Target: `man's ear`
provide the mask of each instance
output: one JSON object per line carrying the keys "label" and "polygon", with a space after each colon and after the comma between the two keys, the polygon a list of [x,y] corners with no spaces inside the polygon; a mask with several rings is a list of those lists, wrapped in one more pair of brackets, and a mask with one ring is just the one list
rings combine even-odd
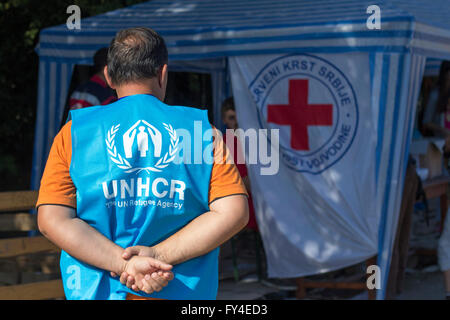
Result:
{"label": "man's ear", "polygon": [[112,82],[111,81],[111,80],[108,74],[108,69],[106,65],[103,70],[104,76],[107,83],[109,87],[113,89],[114,90],[116,89]]}
{"label": "man's ear", "polygon": [[161,88],[165,90],[167,84],[168,78],[168,66],[169,65],[165,64],[160,68],[160,71],[158,75],[158,79],[159,85]]}

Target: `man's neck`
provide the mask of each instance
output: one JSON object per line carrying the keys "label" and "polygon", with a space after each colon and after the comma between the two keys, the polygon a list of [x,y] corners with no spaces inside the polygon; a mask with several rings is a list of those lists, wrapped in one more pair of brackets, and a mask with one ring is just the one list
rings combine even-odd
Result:
{"label": "man's neck", "polygon": [[142,94],[150,94],[154,96],[160,100],[163,100],[163,97],[161,97],[160,90],[155,90],[154,83],[128,83],[116,88],[116,90],[118,98],[120,98],[133,95]]}

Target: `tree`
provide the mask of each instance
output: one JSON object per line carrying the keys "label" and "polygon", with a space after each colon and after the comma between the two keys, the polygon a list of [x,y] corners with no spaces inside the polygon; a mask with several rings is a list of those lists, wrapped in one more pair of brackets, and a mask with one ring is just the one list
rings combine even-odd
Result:
{"label": "tree", "polygon": [[43,1],[35,0],[8,0],[0,2],[0,38],[2,42],[0,49],[0,178],[0,191],[25,189],[29,188],[33,148],[37,90],[38,57],[34,49],[38,42],[40,29],[65,23],[68,16],[66,12],[67,7],[74,4],[80,6],[82,18],[95,15],[145,1],[146,0],[47,0]]}

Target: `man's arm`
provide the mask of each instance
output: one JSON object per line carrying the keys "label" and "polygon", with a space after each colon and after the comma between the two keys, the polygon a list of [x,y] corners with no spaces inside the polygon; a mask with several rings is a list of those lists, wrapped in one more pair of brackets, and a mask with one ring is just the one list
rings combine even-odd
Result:
{"label": "man's arm", "polygon": [[210,211],[199,216],[169,238],[153,247],[158,257],[165,262],[174,265],[205,254],[216,248],[233,236],[246,226],[249,218],[247,197],[243,195],[232,195],[216,200],[210,204]]}
{"label": "man's arm", "polygon": [[122,271],[125,265],[121,256],[123,249],[108,239],[84,221],[76,217],[74,208],[56,205],[41,205],[38,209],[38,226],[41,233],[51,241],[71,255],[89,264],[104,270],[115,271]]}

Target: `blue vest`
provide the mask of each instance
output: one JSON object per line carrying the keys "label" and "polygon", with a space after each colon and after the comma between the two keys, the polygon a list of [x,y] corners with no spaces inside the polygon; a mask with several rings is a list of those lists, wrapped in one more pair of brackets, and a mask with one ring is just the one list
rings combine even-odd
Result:
{"label": "blue vest", "polygon": [[[72,127],[72,155],[70,174],[77,191],[77,216],[118,245],[124,248],[136,245],[152,246],[169,237],[202,213],[209,211],[208,196],[213,161],[212,132],[206,111],[193,108],[167,105],[150,95],[131,95],[106,106],[93,107],[71,111]],[[138,295],[167,299],[216,299],[218,283],[218,248],[207,254],[174,266],[173,270],[175,277],[162,291],[148,295],[140,291]],[[120,283],[119,278],[112,278],[109,273],[84,263],[62,251],[60,264],[66,299],[125,299],[127,293],[137,294]]]}

